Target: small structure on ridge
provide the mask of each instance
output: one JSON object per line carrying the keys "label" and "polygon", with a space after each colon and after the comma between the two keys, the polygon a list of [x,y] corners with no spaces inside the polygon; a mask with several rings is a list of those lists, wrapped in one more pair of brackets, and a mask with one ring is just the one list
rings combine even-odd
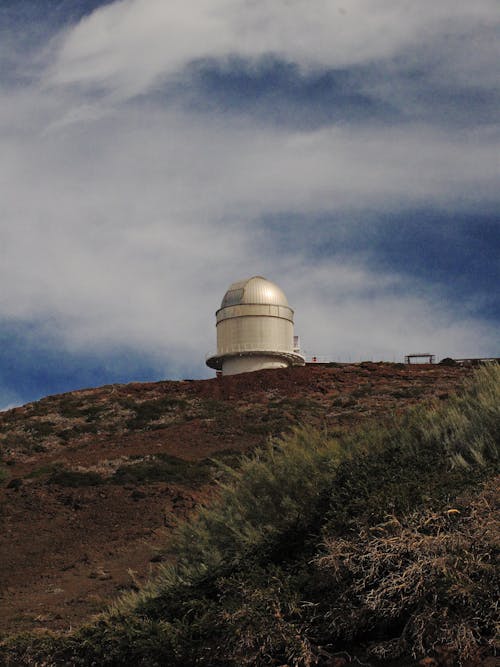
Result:
{"label": "small structure on ridge", "polygon": [[221,372],[225,375],[231,375],[264,369],[285,367],[305,364],[304,359],[297,349],[297,339],[294,340],[293,317],[294,313],[283,291],[274,283],[261,276],[256,276],[234,283],[228,289],[216,314],[217,340],[217,354],[209,357],[206,362],[209,367]]}

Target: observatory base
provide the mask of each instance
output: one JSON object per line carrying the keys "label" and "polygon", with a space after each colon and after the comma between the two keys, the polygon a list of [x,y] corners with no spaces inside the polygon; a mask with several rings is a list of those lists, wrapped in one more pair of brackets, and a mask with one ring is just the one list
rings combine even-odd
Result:
{"label": "observatory base", "polygon": [[224,359],[222,367],[222,375],[232,375],[250,372],[259,370],[285,368],[289,366],[289,363],[285,360],[274,357],[263,355],[254,355],[250,356],[233,357]]}

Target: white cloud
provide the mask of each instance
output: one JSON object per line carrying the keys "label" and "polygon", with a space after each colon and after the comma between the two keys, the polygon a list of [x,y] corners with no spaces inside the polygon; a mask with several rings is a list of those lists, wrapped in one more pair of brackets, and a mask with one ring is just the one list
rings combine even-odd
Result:
{"label": "white cloud", "polygon": [[48,81],[52,85],[79,84],[103,87],[119,99],[145,92],[162,77],[170,76],[194,60],[238,55],[253,58],[273,54],[304,67],[344,67],[394,57],[399,51],[429,43],[443,32],[448,39],[495,22],[496,3],[491,0],[477,0],[473,3],[458,3],[454,0],[442,0],[438,3],[427,0],[421,2],[385,0],[278,0],[268,3],[245,0],[169,0],[120,0],[95,11],[57,41],[57,58],[50,70]]}
{"label": "white cloud", "polygon": [[[354,210],[392,210],[418,204],[450,205],[458,197],[471,205],[494,195],[492,179],[495,150],[481,133],[470,132],[468,153],[444,133],[418,127],[390,130],[335,128],[309,132],[265,130],[242,122],[221,123],[218,119],[147,108],[142,113],[129,109],[94,121],[46,128],[45,119],[34,129],[30,120],[12,143],[5,140],[3,169],[0,176],[6,188],[2,206],[2,246],[4,255],[0,267],[0,282],[9,286],[0,297],[0,316],[12,318],[52,318],[55,329],[69,346],[109,345],[114,342],[157,350],[160,356],[202,354],[211,348],[213,313],[225,284],[242,275],[261,272],[273,274],[285,287],[289,279],[275,270],[283,258],[279,246],[270,245],[261,219],[269,214],[290,211],[313,215],[324,210],[347,216]],[[374,276],[361,274],[362,267],[350,268],[347,273],[354,306],[341,305],[345,323],[354,317],[356,307],[371,313],[356,275],[373,284]],[[369,344],[349,335],[347,326],[341,348],[366,348]],[[337,275],[334,262],[323,266],[323,292],[330,284],[329,274]],[[386,305],[382,275],[377,281],[379,293],[373,311]],[[299,252],[294,259],[301,268],[307,293],[307,258]],[[315,340],[323,326],[309,329],[308,338]],[[405,338],[394,325],[388,337]],[[330,311],[332,322],[338,317],[336,304]],[[293,223],[288,231],[293,238]]]}

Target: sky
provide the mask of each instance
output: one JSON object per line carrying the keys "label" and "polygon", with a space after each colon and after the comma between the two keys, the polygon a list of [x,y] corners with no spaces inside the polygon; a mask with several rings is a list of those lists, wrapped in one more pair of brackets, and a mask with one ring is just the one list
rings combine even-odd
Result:
{"label": "sky", "polygon": [[266,3],[255,0],[0,0],[0,410],[63,391],[118,382],[213,377],[204,361],[215,348],[215,312],[230,282],[262,274],[282,287],[295,311],[295,327],[306,355],[341,361],[378,360],[401,361],[406,353],[429,352],[441,357],[500,356],[499,248],[499,14],[496,0],[275,0]]}

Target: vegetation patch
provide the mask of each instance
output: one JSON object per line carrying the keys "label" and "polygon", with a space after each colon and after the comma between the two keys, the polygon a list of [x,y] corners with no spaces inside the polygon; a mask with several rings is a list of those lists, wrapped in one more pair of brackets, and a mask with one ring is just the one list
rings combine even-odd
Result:
{"label": "vegetation patch", "polygon": [[103,414],[105,410],[102,406],[98,405],[92,405],[81,408],[80,412],[81,416],[85,417],[87,422],[92,422],[99,419]]}
{"label": "vegetation patch", "polygon": [[333,399],[331,403],[332,407],[349,408],[354,407],[357,403],[356,399],[351,395],[338,395]]}
{"label": "vegetation patch", "polygon": [[71,396],[65,396],[60,399],[58,404],[58,408],[59,412],[63,417],[68,418],[77,418],[81,416],[82,406],[81,400]]}
{"label": "vegetation patch", "polygon": [[205,459],[205,463],[212,465],[217,469],[223,470],[227,467],[236,468],[240,465],[242,458],[242,453],[236,450],[229,448],[230,449],[219,450],[209,459]]}
{"label": "vegetation patch", "polygon": [[56,434],[64,443],[68,442],[77,437],[88,434],[96,434],[99,430],[98,424],[93,423],[77,423],[70,427],[59,430]]}
{"label": "vegetation patch", "polygon": [[32,436],[41,438],[45,438],[53,434],[55,425],[52,421],[35,421],[33,422],[28,422],[24,427]]}
{"label": "vegetation patch", "polygon": [[63,468],[54,471],[49,477],[47,481],[48,484],[56,484],[63,487],[77,487],[94,486],[103,484],[105,480],[98,473],[91,471],[85,471],[69,470]]}
{"label": "vegetation patch", "polygon": [[371,393],[372,391],[373,386],[371,383],[368,383],[360,385],[353,390],[351,394],[354,398],[357,398],[365,396]]}
{"label": "vegetation patch", "polygon": [[207,482],[210,477],[211,466],[208,461],[192,462],[167,454],[162,453],[144,460],[121,466],[117,469],[109,481],[116,484],[145,484],[155,482],[170,482],[193,485]]}
{"label": "vegetation patch", "polygon": [[414,387],[408,387],[395,390],[390,394],[395,398],[399,399],[412,398],[416,398],[422,395],[424,391],[423,387],[418,387],[412,386]]}
{"label": "vegetation patch", "polygon": [[28,450],[32,445],[26,433],[7,432],[9,433],[2,434],[2,444],[5,449],[11,448],[15,449]]}
{"label": "vegetation patch", "polygon": [[192,486],[208,482],[213,478],[216,470],[235,467],[239,458],[239,454],[233,450],[225,450],[217,453],[216,458],[192,462],[164,453],[144,456],[138,455],[131,457],[130,462],[120,465],[111,476],[102,475],[94,470],[75,470],[67,469],[62,462],[54,462],[34,469],[25,476],[32,479],[46,479],[47,484],[54,484],[65,487],[75,487],[100,485],[105,483],[123,485],[131,484],[136,485],[159,482],[176,483]]}
{"label": "vegetation patch", "polygon": [[[481,664],[485,653],[478,639],[494,644],[496,593],[498,585],[498,565],[493,557],[500,545],[500,493],[497,479],[495,484],[489,484],[479,497],[457,499],[452,506],[441,510],[412,513],[399,519],[394,515],[387,516],[384,522],[346,538],[330,537],[325,544],[325,553],[318,558],[315,564],[323,579],[322,587],[337,591],[336,605],[322,605],[325,613],[324,621],[333,636],[344,638],[351,636],[354,627],[357,634],[373,635],[374,629],[387,638],[372,643],[369,650],[371,656],[381,659],[396,659],[410,648],[412,656],[421,656],[429,653],[433,644],[452,660],[454,656]],[[406,623],[401,630],[401,618]]]}
{"label": "vegetation patch", "polygon": [[32,479],[37,479],[49,476],[60,471],[64,468],[63,464],[60,462],[55,462],[48,464],[35,468],[28,473],[25,477]]}
{"label": "vegetation patch", "polygon": [[134,416],[127,420],[126,424],[127,428],[134,430],[147,428],[151,426],[151,423],[186,407],[187,403],[185,400],[177,397],[167,397],[145,401],[141,403],[133,403],[132,408],[134,412]]}

